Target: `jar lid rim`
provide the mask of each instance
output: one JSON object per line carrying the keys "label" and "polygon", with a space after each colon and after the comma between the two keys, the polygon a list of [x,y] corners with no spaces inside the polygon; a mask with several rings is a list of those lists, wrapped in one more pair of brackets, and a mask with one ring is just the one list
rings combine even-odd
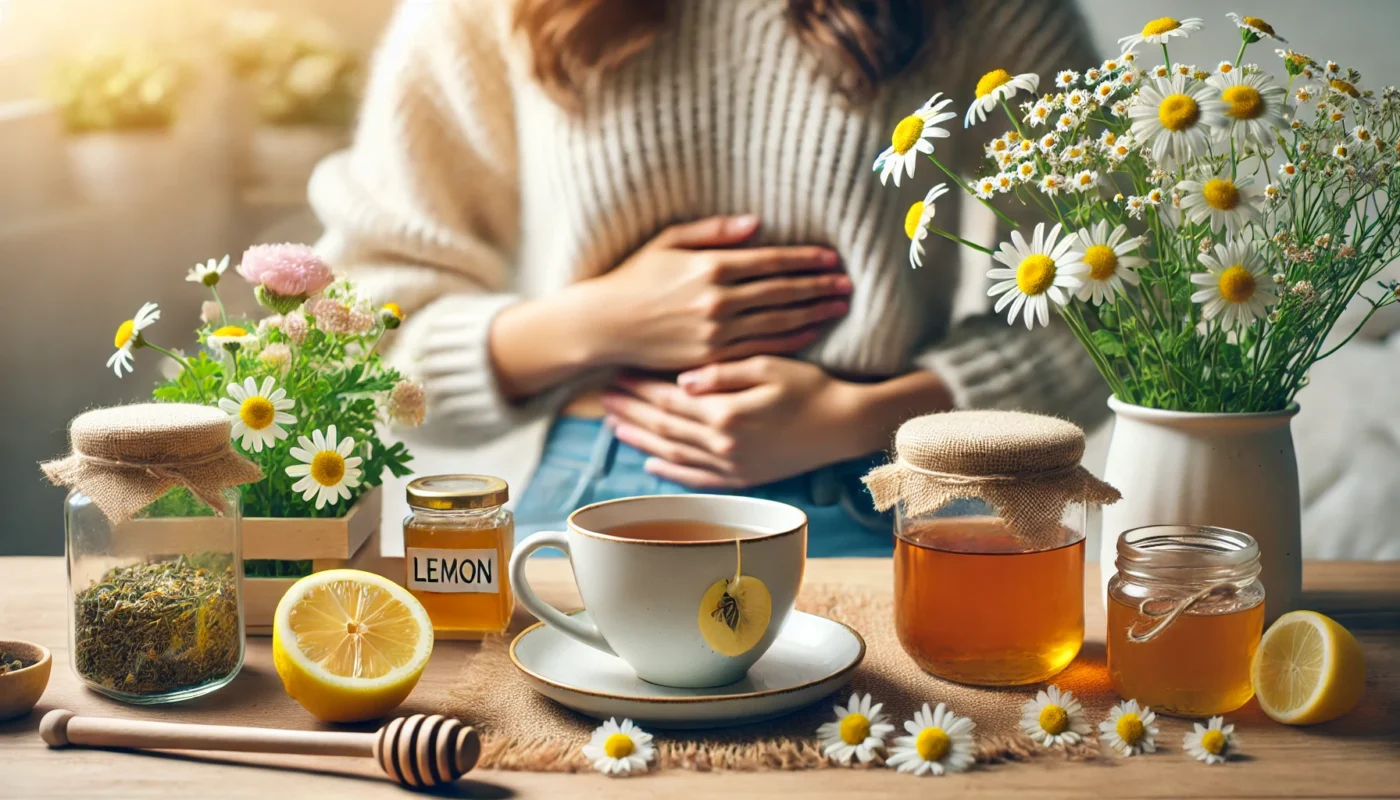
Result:
{"label": "jar lid rim", "polygon": [[406,486],[407,502],[411,507],[432,510],[468,510],[492,508],[503,505],[509,500],[509,489],[506,481],[494,476],[475,474],[444,474],[418,477]]}
{"label": "jar lid rim", "polygon": [[1143,526],[1125,531],[1118,538],[1116,565],[1119,571],[1135,577],[1154,579],[1197,579],[1211,576],[1224,577],[1225,572],[1241,579],[1254,578],[1260,572],[1258,542],[1246,532],[1215,526],[1175,524]]}

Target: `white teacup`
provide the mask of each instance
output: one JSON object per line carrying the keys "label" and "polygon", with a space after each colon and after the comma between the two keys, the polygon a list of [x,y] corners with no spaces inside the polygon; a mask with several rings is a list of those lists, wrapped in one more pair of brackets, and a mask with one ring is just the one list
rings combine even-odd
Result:
{"label": "white teacup", "polygon": [[[522,604],[540,620],[583,643],[624,659],[643,680],[662,685],[691,688],[721,686],[739,680],[775,639],[795,601],[805,567],[807,520],[804,513],[789,505],[765,499],[718,495],[660,495],[619,499],[583,507],[568,517],[568,532],[540,532],[524,540],[512,555],[509,573],[512,588]],[[762,581],[771,595],[771,616],[767,629],[752,648],[732,658],[715,651],[704,639],[697,620],[706,591],[719,580],[734,577],[738,553],[742,556],[742,573]],[[590,620],[566,615],[539,599],[526,580],[524,564],[532,552],[552,546],[567,554]],[[629,538],[607,532],[634,523],[689,521],[736,528],[740,544],[736,547],[734,531],[713,531],[713,537],[681,541]]]}

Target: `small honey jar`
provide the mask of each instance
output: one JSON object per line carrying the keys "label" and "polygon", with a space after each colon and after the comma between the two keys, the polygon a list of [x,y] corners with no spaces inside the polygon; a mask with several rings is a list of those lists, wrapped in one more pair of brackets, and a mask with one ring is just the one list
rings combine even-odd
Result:
{"label": "small honey jar", "polygon": [[1109,582],[1107,612],[1107,660],[1114,691],[1162,713],[1188,717],[1206,717],[1236,710],[1252,698],[1251,665],[1263,631],[1265,590],[1260,581],[1259,547],[1253,538],[1238,531],[1204,526],[1168,525],[1133,529],[1122,534],[1118,541],[1117,573]]}
{"label": "small honey jar", "polygon": [[423,604],[433,623],[437,639],[478,639],[489,633],[501,633],[508,627],[515,605],[506,572],[514,544],[514,522],[512,513],[503,506],[508,501],[508,485],[500,478],[478,475],[442,475],[417,478],[407,485],[407,499],[412,512],[404,521],[406,588]]}

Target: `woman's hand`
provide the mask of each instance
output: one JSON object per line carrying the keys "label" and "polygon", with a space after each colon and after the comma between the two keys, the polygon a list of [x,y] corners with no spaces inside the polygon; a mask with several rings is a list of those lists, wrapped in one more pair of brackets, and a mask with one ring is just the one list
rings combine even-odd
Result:
{"label": "woman's hand", "polygon": [[537,300],[525,301],[501,311],[493,322],[490,342],[493,364],[502,389],[508,397],[523,397],[544,390],[590,367],[610,366],[659,371],[679,371],[711,363],[756,355],[797,352],[816,341],[828,323],[847,314],[852,283],[840,270],[836,252],[819,246],[742,247],[758,229],[758,219],[752,216],[710,218],[666,228],[614,270]]}
{"label": "woman's hand", "polygon": [[602,400],[620,440],[652,455],[645,467],[652,474],[696,489],[745,488],[800,474],[825,465],[871,453],[887,446],[894,429],[906,418],[952,407],[947,389],[932,372],[920,371],[879,383],[863,384],[837,380],[812,363],[761,355],[739,361],[711,365],[681,374],[675,383],[635,377],[618,380],[622,392],[608,392]]}

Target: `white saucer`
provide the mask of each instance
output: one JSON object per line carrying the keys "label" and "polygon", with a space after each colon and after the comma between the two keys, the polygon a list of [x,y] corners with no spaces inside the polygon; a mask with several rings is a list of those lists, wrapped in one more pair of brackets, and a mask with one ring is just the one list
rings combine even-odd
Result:
{"label": "white saucer", "polygon": [[867,648],[862,637],[848,626],[819,616],[793,611],[768,651],[752,667],[744,679],[723,687],[696,689],[666,687],[642,681],[625,662],[580,643],[540,622],[522,631],[510,645],[511,660],[536,690],[565,706],[593,718],[629,718],[644,726],[677,729],[697,729],[751,723],[782,716],[819,700],[843,686],[863,659]]}

